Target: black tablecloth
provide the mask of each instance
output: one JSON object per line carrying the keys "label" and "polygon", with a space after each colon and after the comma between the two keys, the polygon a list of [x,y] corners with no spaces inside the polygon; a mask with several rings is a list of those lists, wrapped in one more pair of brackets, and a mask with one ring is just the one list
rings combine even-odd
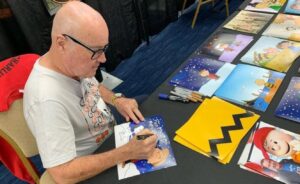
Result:
{"label": "black tablecloth", "polygon": [[[110,184],[114,183],[147,184],[196,184],[200,183],[209,184],[216,184],[220,183],[229,184],[235,184],[239,183],[246,184],[262,183],[266,184],[273,183],[279,183],[278,181],[241,169],[237,164],[239,158],[243,150],[250,133],[248,133],[240,143],[230,163],[226,165],[221,164],[212,158],[208,158],[181,145],[172,140],[175,135],[175,131],[185,123],[194,112],[199,105],[194,103],[185,104],[178,102],[166,101],[158,99],[158,93],[168,93],[173,87],[168,85],[168,80],[186,63],[184,63],[152,94],[141,107],[144,116],[157,115],[161,115],[164,119],[166,123],[166,130],[169,136],[175,156],[177,162],[177,166],[149,173],[118,181],[117,168],[114,167],[82,183],[93,183]],[[275,118],[274,112],[282,97],[289,83],[292,76],[300,76],[298,73],[298,69],[300,65],[300,59],[298,58],[289,70],[280,87],[273,99],[266,112],[261,112],[250,109],[248,109],[261,115],[260,120],[265,122],[296,133],[300,134],[300,124],[295,122],[276,117]],[[239,60],[256,41],[267,26],[258,34],[254,35],[255,39],[235,60],[233,64],[241,63]],[[114,148],[114,137],[113,136],[97,151],[100,152]],[[234,12],[224,23],[224,24],[237,14],[239,12]],[[222,24],[217,31],[221,30],[231,32],[236,32],[231,30],[224,30]],[[276,17],[274,16],[272,20]]]}

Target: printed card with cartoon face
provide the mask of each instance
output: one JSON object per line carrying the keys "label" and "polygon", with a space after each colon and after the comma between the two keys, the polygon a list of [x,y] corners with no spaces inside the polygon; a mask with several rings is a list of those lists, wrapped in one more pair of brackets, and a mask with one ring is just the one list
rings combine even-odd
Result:
{"label": "printed card with cartoon face", "polygon": [[231,62],[238,56],[240,52],[242,52],[253,39],[253,36],[248,36],[248,35],[229,33],[223,32],[219,32],[215,34],[200,48],[199,52],[203,54],[212,56],[221,61],[227,62]]}
{"label": "printed card with cartoon face", "polygon": [[292,78],[289,85],[282,98],[275,112],[275,115],[300,123],[300,77],[292,77]]}
{"label": "printed card with cartoon face", "polygon": [[215,93],[215,95],[226,100],[259,110],[264,112],[267,108],[276,93],[278,89],[281,84],[285,74],[278,72],[265,69],[254,66],[243,64],[238,64],[235,68]]}
{"label": "printed card with cartoon face", "polygon": [[263,34],[263,35],[281,38],[294,41],[300,41],[300,16],[284,14],[278,14],[274,21],[273,21]]}
{"label": "printed card with cartoon face", "polygon": [[285,0],[251,0],[247,6],[246,5],[245,10],[255,11],[264,12],[277,13],[285,3],[287,1]]}
{"label": "printed card with cartoon face", "polygon": [[117,165],[118,173],[119,180],[130,177],[162,169],[173,166],[176,166],[176,161],[171,146],[170,141],[167,134],[165,130],[165,124],[163,118],[160,116],[155,115],[144,119],[146,120],[137,124],[133,122],[120,124],[114,127],[115,133],[115,137],[116,147],[119,147],[127,143],[132,139],[138,139],[138,141],[142,141],[152,134],[157,135],[158,141],[154,151],[151,156],[147,159],[143,160],[131,160],[121,163]]}
{"label": "printed card with cartoon face", "polygon": [[290,67],[296,59],[300,54],[300,43],[298,42],[291,41],[272,37],[262,36],[249,50],[241,59],[242,62],[253,64],[258,66],[275,70],[281,72],[287,72]]}
{"label": "printed card with cartoon face", "polygon": [[300,135],[280,128],[261,121],[262,122],[257,123],[255,128],[252,133],[246,145],[238,164],[239,164],[241,168],[260,174],[264,176],[270,177],[285,183],[299,183],[300,179]]}

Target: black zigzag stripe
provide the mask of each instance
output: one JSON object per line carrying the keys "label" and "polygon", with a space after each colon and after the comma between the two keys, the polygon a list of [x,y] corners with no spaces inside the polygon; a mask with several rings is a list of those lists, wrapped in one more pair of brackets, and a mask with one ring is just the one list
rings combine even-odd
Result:
{"label": "black zigzag stripe", "polygon": [[229,136],[229,131],[235,130],[239,130],[243,129],[243,127],[240,119],[243,118],[250,117],[254,115],[252,112],[246,111],[245,113],[241,114],[236,114],[232,115],[235,123],[235,125],[222,127],[221,128],[223,136],[223,138],[217,139],[213,139],[209,140],[209,144],[210,144],[211,151],[210,155],[216,157],[219,155],[217,148],[217,144],[229,143],[233,142],[231,140],[230,134]]}

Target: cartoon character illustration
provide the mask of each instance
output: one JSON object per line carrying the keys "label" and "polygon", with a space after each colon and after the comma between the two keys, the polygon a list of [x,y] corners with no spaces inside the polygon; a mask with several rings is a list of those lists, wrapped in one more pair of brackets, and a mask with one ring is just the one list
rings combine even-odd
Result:
{"label": "cartoon character illustration", "polygon": [[291,9],[299,11],[300,9],[300,0],[295,0],[295,2],[290,5],[290,7]]}
{"label": "cartoon character illustration", "polygon": [[[155,167],[159,166],[165,162],[168,157],[170,153],[168,148],[161,148],[159,145],[159,141],[158,143],[152,154],[145,160],[131,160],[121,164],[124,169],[126,163],[131,163],[135,164],[136,168],[140,173],[144,173],[147,172],[153,168],[151,167]],[[151,130],[146,128],[144,129],[145,128],[141,126],[134,129],[134,132],[137,133],[136,135],[140,134],[136,132],[141,132],[142,129],[142,134],[154,134]]]}
{"label": "cartoon character illustration", "polygon": [[217,75],[213,73],[211,73],[207,70],[205,69],[203,69],[199,71],[199,75],[202,77],[204,77],[210,79],[216,80],[219,79],[220,76]]}
{"label": "cartoon character illustration", "polygon": [[293,159],[294,162],[299,163],[300,163],[300,140],[295,138],[291,135],[284,132],[271,127],[265,127],[258,129],[255,133],[253,141],[255,146],[259,149],[260,149],[265,159],[270,159],[270,158],[269,154],[283,159]]}
{"label": "cartoon character illustration", "polygon": [[300,164],[296,163],[292,160],[288,159],[283,159],[279,162],[269,159],[262,159],[261,162],[261,166],[264,170],[264,172],[273,177],[279,177],[280,180],[287,183],[299,183],[300,179]]}
{"label": "cartoon character illustration", "polygon": [[291,65],[298,56],[300,52],[300,44],[295,42],[283,40],[277,43],[276,48],[272,48],[272,47],[264,49],[263,48],[263,52],[259,52],[255,51],[253,53],[253,59],[254,59],[253,63],[263,67],[270,68],[276,70],[280,72],[285,72],[289,69]]}
{"label": "cartoon character illustration", "polygon": [[285,2],[285,0],[261,0],[263,1],[259,2],[250,3],[249,6],[251,6],[255,8],[260,9],[270,8],[276,11],[279,11],[281,7]]}
{"label": "cartoon character illustration", "polygon": [[230,48],[230,44],[226,43],[218,43],[215,47],[215,49],[221,52],[227,51],[231,52],[229,51],[234,51],[232,50],[234,49]]}
{"label": "cartoon character illustration", "polygon": [[263,66],[267,63],[269,62],[274,58],[275,58],[279,51],[277,49],[273,48],[266,48],[268,49],[264,49],[262,53],[259,53],[255,51],[253,54],[254,54],[254,63],[258,65]]}

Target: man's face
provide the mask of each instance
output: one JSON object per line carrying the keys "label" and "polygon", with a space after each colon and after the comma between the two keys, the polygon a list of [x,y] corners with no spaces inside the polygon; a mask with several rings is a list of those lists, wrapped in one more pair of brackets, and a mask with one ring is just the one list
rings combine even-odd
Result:
{"label": "man's face", "polygon": [[[95,76],[97,70],[100,64],[105,62],[106,60],[105,53],[103,53],[97,57],[93,58],[92,59],[93,52],[74,42],[72,43],[77,45],[73,45],[73,46],[70,58],[71,58],[69,62],[68,61],[69,67],[69,69],[74,76],[81,77],[91,77]],[[96,46],[88,46],[90,48],[95,51],[100,49],[104,47],[105,45],[96,44],[99,45],[98,47],[94,44],[86,44],[88,42],[85,42],[85,46],[90,45],[94,45]]]}
{"label": "man's face", "polygon": [[[104,21],[98,20],[100,21],[93,21],[89,20],[85,25],[80,28],[76,35],[68,35],[64,37],[67,39],[68,48],[69,48],[66,54],[66,67],[71,75],[75,77],[82,78],[91,77],[95,76],[97,70],[101,63],[104,63],[106,60],[105,53],[99,50],[106,48],[105,47],[108,43],[108,35],[109,35],[107,27]],[[96,54],[93,56],[94,52]]]}
{"label": "man's face", "polygon": [[264,147],[266,151],[276,156],[287,156],[291,154],[292,153],[292,149],[290,145],[289,146],[289,142],[293,140],[293,137],[280,131],[276,130],[272,130],[267,136],[264,143]]}

